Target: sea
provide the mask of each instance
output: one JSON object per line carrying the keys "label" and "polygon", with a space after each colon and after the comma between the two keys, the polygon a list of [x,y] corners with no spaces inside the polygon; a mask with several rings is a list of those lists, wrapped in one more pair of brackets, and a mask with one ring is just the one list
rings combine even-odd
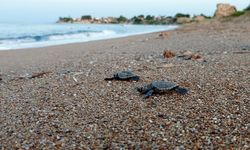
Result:
{"label": "sea", "polygon": [[29,48],[42,47],[56,45],[71,43],[75,43],[106,39],[116,38],[142,34],[161,31],[168,30],[172,30],[178,27],[174,25],[123,25],[119,24],[114,25],[102,24],[58,24],[54,23],[48,24],[16,24],[0,23],[0,50],[13,50],[25,48]]}

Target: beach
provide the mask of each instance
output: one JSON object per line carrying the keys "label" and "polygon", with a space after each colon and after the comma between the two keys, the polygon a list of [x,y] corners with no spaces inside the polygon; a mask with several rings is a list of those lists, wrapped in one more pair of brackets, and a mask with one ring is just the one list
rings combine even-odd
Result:
{"label": "beach", "polygon": [[[37,48],[0,51],[0,102],[0,149],[249,149],[250,140],[250,32],[249,22],[220,22],[213,21],[209,22],[188,24],[174,30],[168,31],[162,37],[160,32],[112,39]],[[165,80],[173,82],[189,90],[187,95],[182,95],[172,92],[161,95],[156,94],[147,99],[143,99],[143,95],[136,91],[136,87],[150,84],[154,80]],[[142,79],[137,82],[117,81],[103,81],[107,77],[111,77],[114,73],[123,70],[131,70]],[[199,55],[199,57],[186,60],[177,56],[187,52]],[[176,57],[164,58],[162,53],[166,50],[173,52]]]}

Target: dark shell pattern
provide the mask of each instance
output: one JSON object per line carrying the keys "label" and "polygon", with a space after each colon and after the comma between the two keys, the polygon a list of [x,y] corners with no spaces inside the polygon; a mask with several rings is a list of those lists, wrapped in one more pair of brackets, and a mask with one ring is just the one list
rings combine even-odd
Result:
{"label": "dark shell pattern", "polygon": [[171,90],[177,87],[178,86],[174,83],[166,81],[153,81],[151,84],[152,88],[153,88],[160,91],[166,91]]}
{"label": "dark shell pattern", "polygon": [[121,71],[117,73],[113,76],[116,76],[120,78],[121,79],[125,79],[137,76],[130,71]]}

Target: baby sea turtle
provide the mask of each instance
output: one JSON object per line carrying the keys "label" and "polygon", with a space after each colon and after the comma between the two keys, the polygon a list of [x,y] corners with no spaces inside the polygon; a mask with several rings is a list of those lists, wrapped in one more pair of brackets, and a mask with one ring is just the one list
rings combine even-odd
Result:
{"label": "baby sea turtle", "polygon": [[130,81],[128,80],[137,81],[141,78],[140,77],[134,74],[130,71],[121,71],[116,73],[112,76],[114,77],[109,78],[105,78],[105,80],[123,80]]}
{"label": "baby sea turtle", "polygon": [[180,94],[185,95],[183,94],[187,94],[188,90],[189,89],[179,87],[179,86],[174,83],[166,81],[154,81],[148,85],[142,87],[138,87],[137,89],[141,94],[145,94],[145,98],[147,98],[151,96],[155,93],[160,93],[158,94],[164,93],[169,91],[173,91],[173,90]]}

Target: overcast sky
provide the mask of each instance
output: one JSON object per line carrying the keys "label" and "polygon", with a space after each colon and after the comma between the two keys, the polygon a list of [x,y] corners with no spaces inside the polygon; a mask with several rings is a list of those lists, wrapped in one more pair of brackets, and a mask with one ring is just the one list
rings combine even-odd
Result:
{"label": "overcast sky", "polygon": [[0,0],[0,22],[14,22],[41,23],[54,22],[61,16],[65,16],[78,17],[89,14],[96,17],[115,16],[123,15],[127,17],[131,17],[135,15],[144,14],[173,16],[178,12],[192,14],[200,14],[213,15],[216,8],[216,3],[229,3],[234,5],[240,10],[246,7],[250,4],[250,0]]}

